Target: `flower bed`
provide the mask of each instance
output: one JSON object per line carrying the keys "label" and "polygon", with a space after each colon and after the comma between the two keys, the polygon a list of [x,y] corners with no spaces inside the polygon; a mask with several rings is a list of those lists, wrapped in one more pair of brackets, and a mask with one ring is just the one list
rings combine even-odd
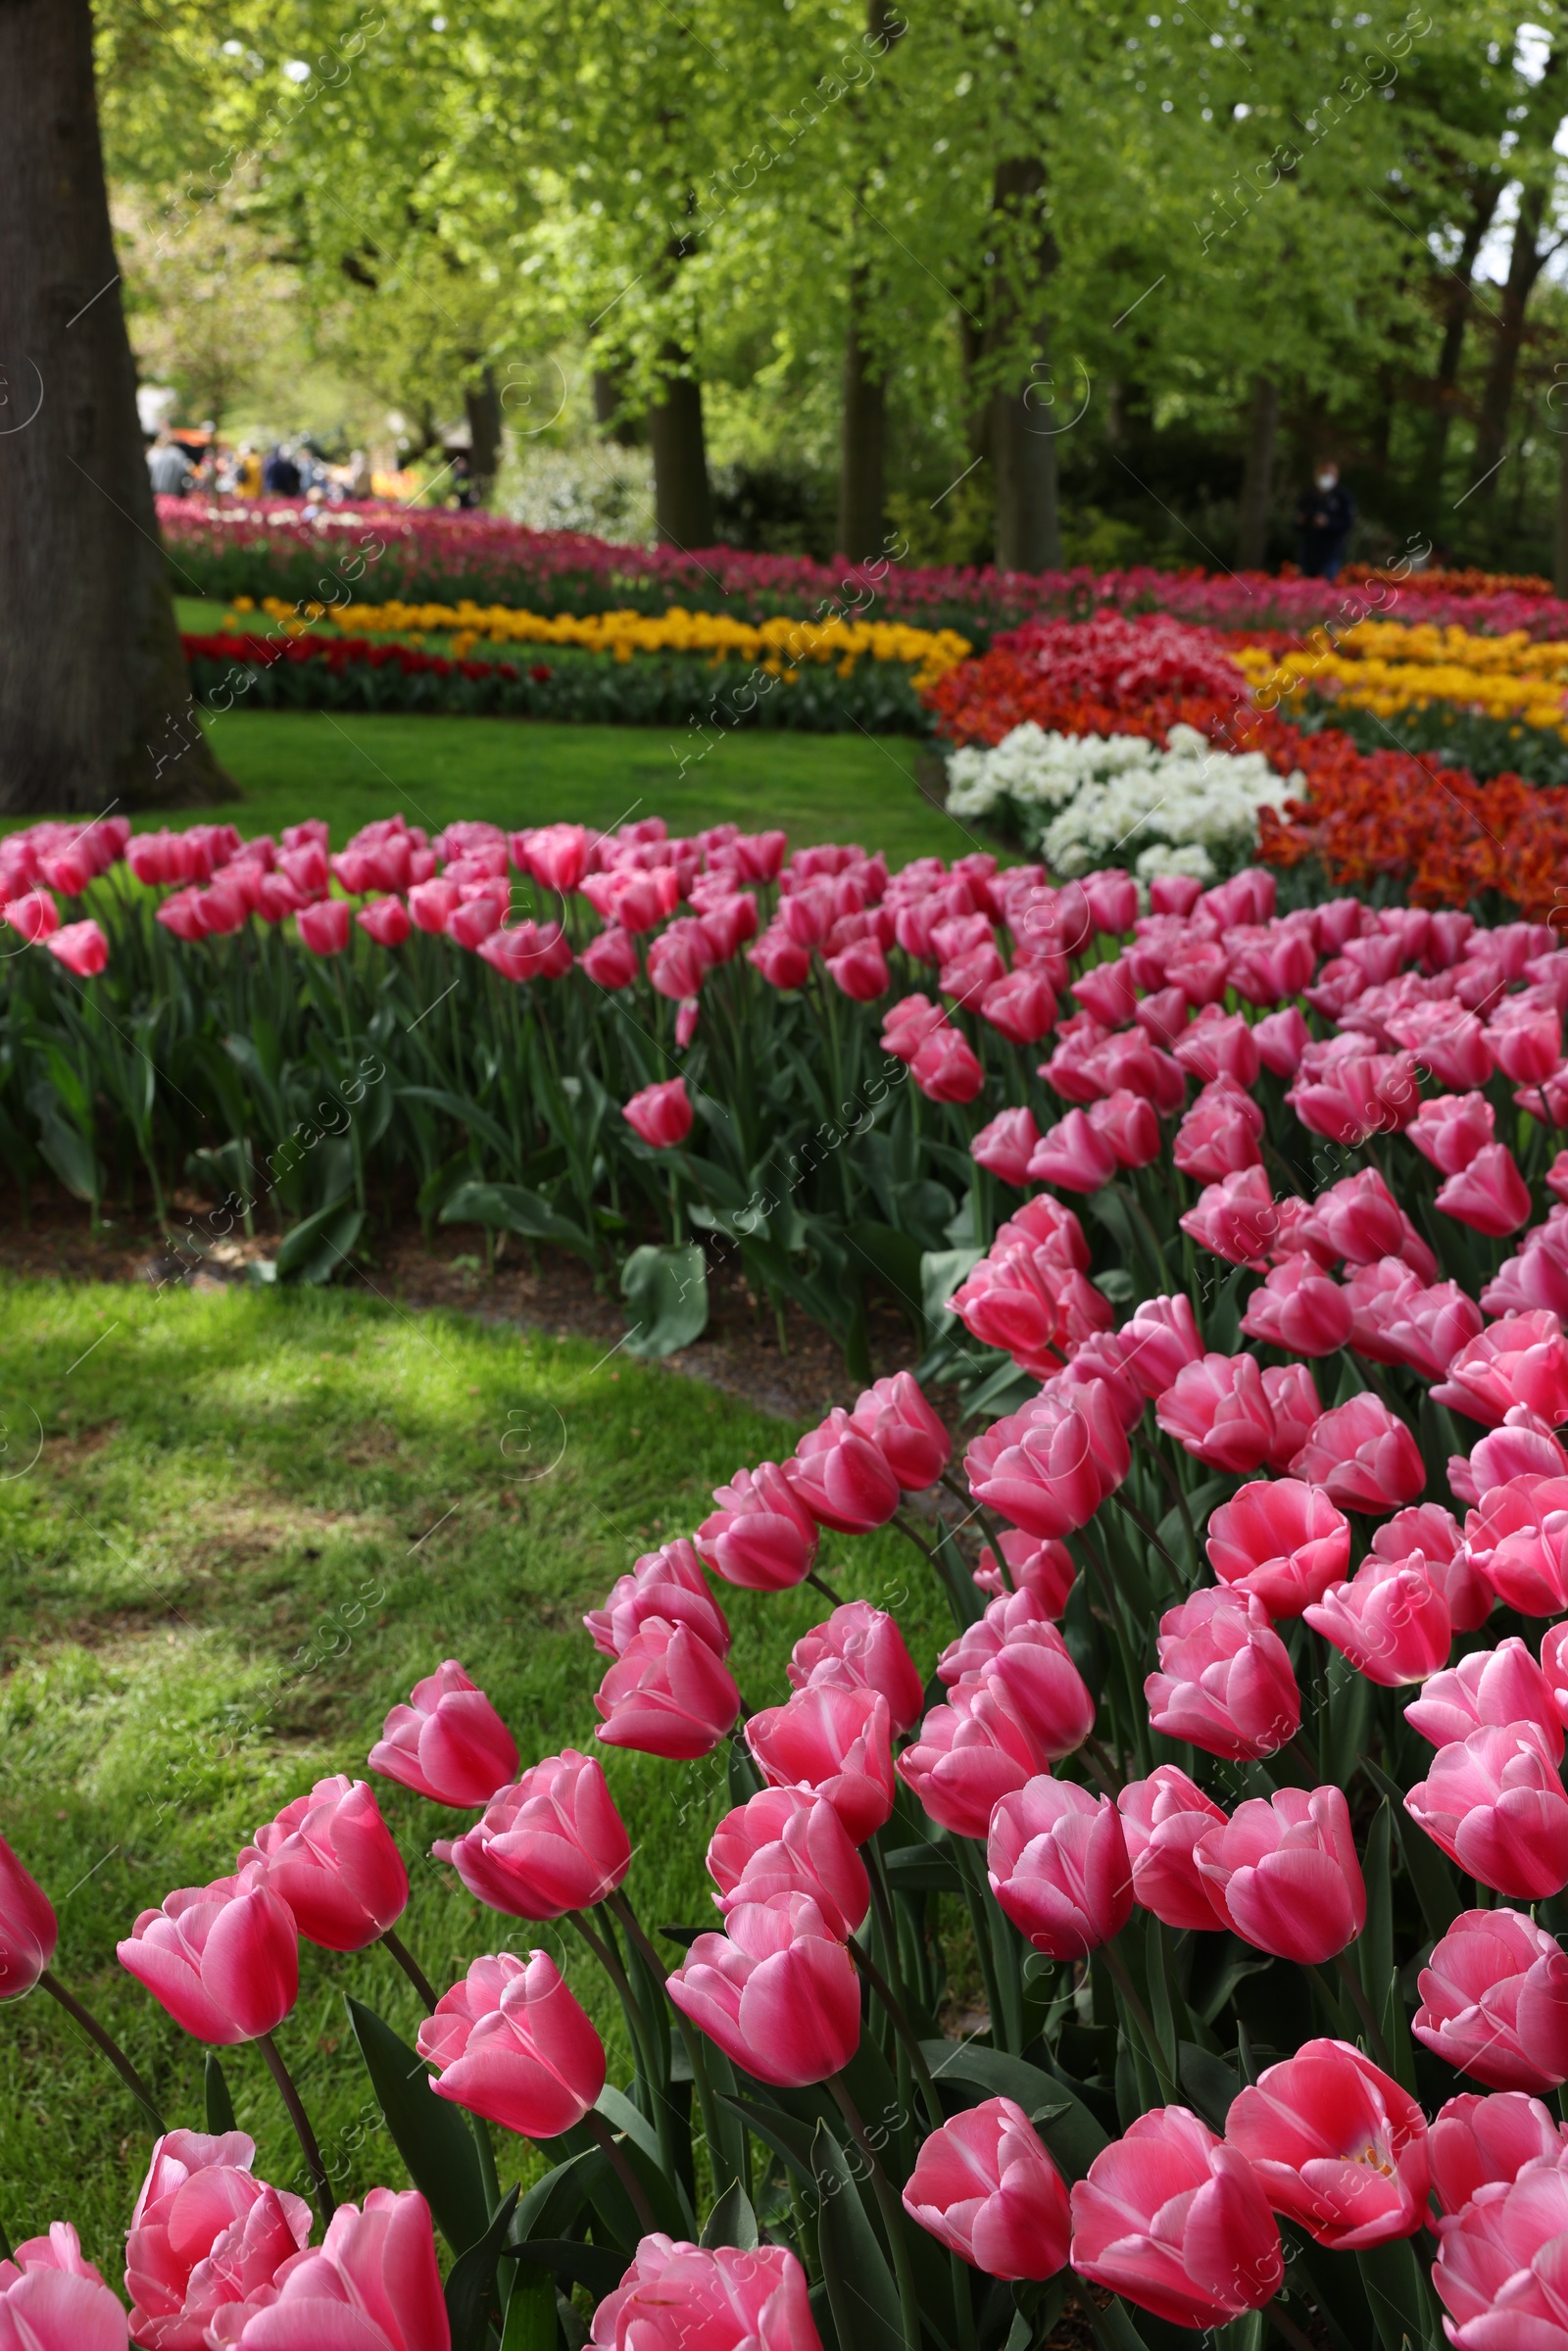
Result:
{"label": "flower bed", "polygon": [[[934,2351],[1045,2344],[1072,2295],[1099,2341],[1148,2351],[1254,2313],[1292,2344],[1552,2344],[1568,2227],[1568,2131],[1546,2100],[1566,2081],[1568,1429],[1568,956],[1548,926],[1338,898],[1279,914],[1272,875],[1253,866],[1213,888],[1105,869],[1057,886],[981,856],[897,874],[848,846],[785,852],[782,836],[453,826],[433,843],[393,819],[329,857],[318,827],[264,851],[216,826],[132,838],[114,820],[4,844],[8,922],[42,941],[12,959],[12,1066],[36,1053],[100,1115],[82,1047],[114,1025],[225,1104],[235,1148],[270,1135],[298,1053],[346,1189],[300,1249],[351,1249],[352,1179],[395,1133],[425,1134],[450,1211],[584,1248],[608,1185],[621,1230],[642,1169],[677,1234],[626,1263],[639,1339],[688,1329],[694,1230],[733,1240],[765,1286],[808,1218],[906,1285],[930,1342],[922,1378],[963,1381],[962,1456],[914,1378],[877,1380],[777,1460],[741,1465],[686,1534],[636,1559],[584,1622],[605,1663],[596,1721],[557,1725],[526,1753],[458,1661],[439,1661],[391,1711],[367,1767],[429,1801],[433,1857],[498,1923],[432,1984],[399,1937],[409,1875],[367,1780],[318,1779],[200,1886],[125,1922],[120,1963],[210,2050],[257,2040],[296,2125],[318,2206],[257,2179],[215,2054],[201,2115],[110,2046],[157,2139],[127,2235],[125,2308],[61,2220],[0,2265],[0,2327],[36,2351],[233,2343],[243,2351],[464,2351],[581,2342],[557,2295],[592,2308],[593,2351]],[[293,2082],[300,1936],[335,1952],[382,1948],[427,2009],[414,2048],[359,2004],[350,2024],[408,2178],[338,2211]],[[680,1771],[714,1888],[714,1916],[680,1925],[638,1907],[635,1857],[594,1739]],[[48,1856],[0,1846],[3,1994],[60,1996]],[[778,1687],[740,1692],[724,1597],[812,1581],[826,1603]],[[953,1623],[944,1647],[858,1595],[854,1543],[891,1528]],[[621,2002],[632,2064],[619,2082],[572,1985],[516,1922],[562,1921]],[[813,1170],[746,1160],[797,1095],[834,1138]],[[177,1105],[139,1079],[115,1099],[154,1169]],[[521,1183],[506,1172],[529,1115],[556,1119]],[[85,930],[113,947],[77,1015]],[[67,954],[54,892],[91,905]],[[634,1094],[613,1037],[653,1044]]]}

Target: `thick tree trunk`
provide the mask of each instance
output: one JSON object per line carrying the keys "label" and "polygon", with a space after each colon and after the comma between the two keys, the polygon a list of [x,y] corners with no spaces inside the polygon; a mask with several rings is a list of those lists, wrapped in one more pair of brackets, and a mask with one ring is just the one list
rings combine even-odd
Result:
{"label": "thick tree trunk", "polygon": [[1241,569],[1262,569],[1266,557],[1281,393],[1277,380],[1259,373],[1253,380],[1249,416],[1249,431],[1240,503],[1236,563]]}
{"label": "thick tree trunk", "polygon": [[125,328],[109,218],[93,81],[89,0],[0,0],[0,811],[106,811],[187,805],[229,796],[233,789],[210,752],[191,704],[135,406],[135,372]]}
{"label": "thick tree trunk", "polygon": [[1558,598],[1568,596],[1568,429],[1559,438],[1559,474],[1555,520],[1553,560],[1553,585]]}
{"label": "thick tree trunk", "polygon": [[475,494],[480,504],[487,506],[493,494],[502,455],[503,425],[500,396],[492,367],[486,367],[480,383],[465,388],[465,407],[470,434],[470,468]]}
{"label": "thick tree trunk", "polygon": [[602,435],[620,447],[639,447],[643,436],[638,419],[626,414],[624,378],[621,369],[594,368],[592,381],[595,421]]}
{"label": "thick tree trunk", "polygon": [[836,549],[853,564],[877,556],[884,544],[886,418],[884,384],[880,365],[868,351],[862,336],[866,283],[863,268],[852,271],[844,371]]}
{"label": "thick tree trunk", "polygon": [[1500,198],[1503,183],[1500,178],[1479,190],[1449,285],[1443,341],[1432,386],[1432,416],[1428,436],[1429,486],[1441,474],[1457,401],[1457,391],[1464,339],[1473,302],[1473,275],[1479,253]]}
{"label": "thick tree trunk", "polygon": [[[989,409],[996,497],[996,562],[1000,569],[1037,571],[1061,566],[1057,493],[1057,441],[1061,428],[1034,371],[1046,364],[1049,344],[1044,292],[1058,258],[1054,238],[1042,222],[1046,169],[1038,157],[1005,159],[995,168],[992,210],[1003,218],[997,235],[1004,257],[990,278],[986,338],[992,350],[1008,354],[1004,378],[994,386]],[[1030,357],[1019,363],[1019,343],[1026,341]]]}
{"label": "thick tree trunk", "polygon": [[998,388],[992,399],[991,444],[996,475],[996,563],[1000,570],[1033,572],[1059,568],[1061,563],[1057,487],[1056,435],[1048,422],[1050,413],[1030,400],[1033,383],[1014,394]]}
{"label": "thick tree trunk", "polygon": [[1495,494],[1498,473],[1506,449],[1508,425],[1530,296],[1547,255],[1539,245],[1545,202],[1544,189],[1528,187],[1522,191],[1506,280],[1502,289],[1492,356],[1484,386],[1473,467],[1477,500],[1489,504]]}
{"label": "thick tree trunk", "polygon": [[[695,376],[669,373],[664,380],[663,397],[648,409],[648,431],[654,465],[656,530],[660,541],[686,550],[706,548],[712,543],[713,531],[710,490],[707,467],[701,383]],[[678,366],[685,355],[672,348],[663,355],[668,366]]]}

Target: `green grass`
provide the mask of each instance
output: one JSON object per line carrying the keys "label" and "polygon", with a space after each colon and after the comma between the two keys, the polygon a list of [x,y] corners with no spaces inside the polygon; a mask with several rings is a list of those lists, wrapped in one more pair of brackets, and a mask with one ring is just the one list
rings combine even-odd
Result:
{"label": "green grass", "polygon": [[[694,1526],[715,1482],[792,1444],[795,1433],[677,1374],[601,1355],[597,1346],[508,1332],[351,1294],[169,1294],[11,1282],[0,1300],[0,1821],[61,1911],[57,1972],[112,2028],[150,2081],[170,2122],[201,2128],[202,2052],[116,1964],[114,1942],[171,1888],[222,1875],[253,1829],[323,1772],[359,1773],[387,1707],[445,1655],[461,1658],[512,1724],[525,1764],[571,1742],[590,1748],[600,1661],[578,1620],[640,1552]],[[131,2098],[46,1994],[0,2009],[8,2095],[0,2104],[0,2220],[13,2239],[69,2216],[111,2278],[148,2152],[149,2136]],[[278,2033],[344,2194],[404,2180],[348,2034],[341,1994],[353,1990],[412,2040],[419,2013],[405,1981],[377,1950],[345,1960],[303,1945],[300,2005]],[[713,1764],[673,1765],[600,1749],[638,1852],[627,1890],[652,1924],[710,1916],[702,1865],[708,1835],[729,1800]],[[559,1934],[484,1912],[426,1852],[455,1817],[377,1782],[415,1884],[404,1935],[442,1989],[481,1951],[563,1945]],[[933,1583],[898,1539],[827,1540],[823,1565],[848,1567],[842,1587],[895,1603],[924,1672],[947,1635]],[[780,1701],[789,1643],[823,1611],[809,1589],[773,1598],[728,1592],[737,1679],[753,1707]],[[298,2157],[257,2052],[224,2052],[240,2124],[259,2140],[259,2172],[303,2187]],[[627,2078],[617,2014],[573,1947],[567,1970],[612,2042],[612,2079]],[[505,2140],[502,2179],[540,2168],[524,2141]]]}

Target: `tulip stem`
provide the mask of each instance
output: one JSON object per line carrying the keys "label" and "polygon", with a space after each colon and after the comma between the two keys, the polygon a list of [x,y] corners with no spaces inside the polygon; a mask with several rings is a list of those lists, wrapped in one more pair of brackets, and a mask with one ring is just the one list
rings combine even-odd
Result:
{"label": "tulip stem", "polygon": [[840,1596],[814,1569],[808,1571],[805,1581],[824,1595],[835,1609],[840,1605]]}
{"label": "tulip stem", "polygon": [[50,1969],[40,1971],[38,1982],[96,2044],[120,2074],[152,2123],[156,2133],[162,2137],[166,2128],[151,2094],[139,2074],[113,2038],[86,2008],[55,1976]]}
{"label": "tulip stem", "polygon": [[264,2033],[257,2036],[257,2041],[295,2130],[313,2181],[323,2225],[329,2223],[337,2206],[316,2136],[296,2087],[270,2033]]}
{"label": "tulip stem", "polygon": [[1275,2296],[1262,2306],[1263,2315],[1284,2340],[1294,2347],[1294,2351],[1313,2351],[1312,2339],[1287,2315]]}
{"label": "tulip stem", "polygon": [[1110,1941],[1098,1946],[1124,2002],[1136,2021],[1155,2075],[1163,2091],[1172,2102],[1177,2102],[1179,2092],[1171,2078],[1165,2054],[1152,2021],[1122,1957]]}
{"label": "tulip stem", "polygon": [[852,1958],[865,1976],[867,1983],[888,2011],[896,2032],[906,2052],[934,2129],[941,2128],[947,2119],[928,2068],[903,2003],[864,1948],[852,1935],[847,1946]]}
{"label": "tulip stem", "polygon": [[[712,2087],[703,2054],[701,2037],[685,2012],[671,1999],[668,2004],[685,2047],[714,2173],[715,2190],[721,2194],[729,2181],[719,2179],[725,2133],[712,2096]],[[658,1982],[667,1984],[669,1971],[643,1929],[627,1897],[617,1888],[607,1899],[620,1921],[629,1941],[635,1944]],[[740,2179],[732,2161],[729,2166],[731,2178]],[[749,2190],[750,2181],[741,2178],[740,2184]]]}
{"label": "tulip stem", "polygon": [[1084,1739],[1084,1751],[1108,1793],[1114,1799],[1125,1784],[1123,1777],[1114,1760],[1099,1739],[1092,1733]]}
{"label": "tulip stem", "polygon": [[934,1551],[915,1531],[906,1515],[900,1511],[895,1513],[891,1523],[911,1542],[922,1554],[933,1569],[940,1574]]}
{"label": "tulip stem", "polygon": [[625,2188],[645,2233],[654,2233],[659,2226],[643,2188],[621,2146],[602,2115],[595,2109],[588,2109],[583,2119],[592,2135],[606,2154]]}
{"label": "tulip stem", "polygon": [[1386,2071],[1392,2072],[1391,2059],[1373,2008],[1348,1951],[1342,1950],[1336,1957],[1336,1967],[1346,1984],[1366,2033],[1369,2051],[1375,2062]]}
{"label": "tulip stem", "polygon": [[903,2206],[872,2146],[863,2122],[841,2074],[830,2077],[826,2084],[835,2099],[869,2169],[873,2188],[888,2237],[896,2275],[906,2351],[920,2351],[922,2336],[920,2306],[908,2254]]}
{"label": "tulip stem", "polygon": [[389,1928],[382,1933],[381,1940],[387,1951],[411,1982],[428,2011],[434,2013],[438,2003],[438,1995],[410,1951],[393,1930]]}

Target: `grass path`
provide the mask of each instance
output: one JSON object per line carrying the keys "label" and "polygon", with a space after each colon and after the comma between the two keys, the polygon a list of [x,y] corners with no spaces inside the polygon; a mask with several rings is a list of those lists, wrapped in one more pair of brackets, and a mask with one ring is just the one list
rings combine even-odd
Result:
{"label": "grass path", "polygon": [[[413,1315],[362,1292],[197,1295],[10,1282],[0,1301],[0,1825],[61,1909],[58,1972],[109,2023],[150,2079],[170,2120],[200,2128],[202,2053],[117,1966],[113,1943],[172,1887],[220,1876],[255,1826],[324,1772],[359,1773],[387,1707],[445,1655],[462,1659],[511,1723],[526,1764],[569,1742],[590,1747],[599,1662],[578,1620],[639,1552],[692,1528],[730,1472],[792,1445],[796,1432],[668,1371],[602,1356],[599,1346],[488,1328],[455,1315]],[[8,2096],[0,2102],[0,2221],[13,2239],[69,2215],[106,2274],[119,2278],[123,2230],[149,2149],[137,2108],[54,2004],[41,1993],[0,2010]],[[352,1989],[412,2039],[418,2016],[405,1982],[377,1951],[345,1960],[303,1945],[300,2007],[278,2033],[344,2194],[403,2180],[347,2033],[341,1994]],[[704,1918],[703,1851],[728,1796],[711,1764],[674,1765],[601,1750],[638,1850],[629,1888],[647,1920]],[[561,1939],[479,1908],[443,1866],[419,1858],[456,1817],[377,1783],[414,1881],[404,1935],[441,1988],[478,1952]],[[825,1538],[822,1558],[846,1589],[895,1602],[923,1672],[930,1672],[946,1619],[915,1556],[894,1538]],[[810,1590],[770,1599],[728,1592],[737,1679],[754,1708],[783,1697],[788,1647],[824,1606]],[[241,2124],[259,2139],[259,2172],[302,2187],[296,2151],[255,2050],[224,2053]],[[612,2041],[612,2078],[625,2079],[612,2009],[571,1951],[568,1971]],[[523,2142],[507,2141],[512,2171],[539,2168]]]}

